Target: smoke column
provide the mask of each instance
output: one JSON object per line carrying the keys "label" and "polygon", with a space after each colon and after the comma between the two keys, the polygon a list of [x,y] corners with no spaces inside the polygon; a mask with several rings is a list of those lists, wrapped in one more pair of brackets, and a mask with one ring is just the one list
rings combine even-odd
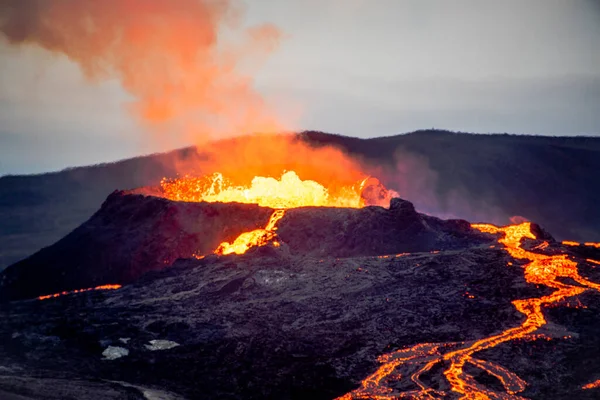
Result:
{"label": "smoke column", "polygon": [[280,34],[276,26],[266,25],[246,28],[241,25],[243,10],[238,2],[227,0],[0,0],[0,33],[12,46],[35,45],[52,52],[63,54],[76,63],[91,81],[118,79],[122,86],[133,98],[131,109],[136,117],[153,127],[164,127],[191,135],[226,135],[279,130],[281,126],[265,105],[263,99],[253,88],[250,70],[260,64],[278,44]]}

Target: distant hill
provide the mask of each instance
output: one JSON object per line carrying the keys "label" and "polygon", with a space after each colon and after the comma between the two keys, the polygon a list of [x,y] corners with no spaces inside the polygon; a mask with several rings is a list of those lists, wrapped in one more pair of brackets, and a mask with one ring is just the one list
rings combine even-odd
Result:
{"label": "distant hill", "polygon": [[[332,145],[341,148],[365,164],[365,170],[380,178],[385,185],[398,191],[403,197],[412,201],[419,211],[445,217],[456,217],[474,221],[508,223],[510,217],[519,216],[538,222],[558,239],[600,241],[600,137],[560,137],[470,134],[431,130],[388,137],[361,139],[310,131],[299,134],[301,139],[315,146]],[[192,147],[171,152],[124,160],[114,163],[75,168],[46,174],[0,177],[0,269],[28,256],[34,252],[57,241],[85,221],[97,210],[108,195],[115,190],[158,184],[161,178],[175,175],[175,160],[190,160],[200,157]]]}

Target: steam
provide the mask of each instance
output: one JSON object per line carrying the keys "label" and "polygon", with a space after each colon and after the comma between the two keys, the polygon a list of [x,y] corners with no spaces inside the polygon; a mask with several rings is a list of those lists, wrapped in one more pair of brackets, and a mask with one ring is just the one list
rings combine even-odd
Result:
{"label": "steam", "polygon": [[[503,225],[509,222],[510,215],[486,196],[478,193],[474,193],[462,185],[447,187],[441,179],[440,174],[430,163],[426,156],[409,150],[399,146],[395,151],[389,163],[379,164],[375,161],[364,160],[362,168],[371,175],[379,177],[386,187],[395,189],[401,197],[412,202],[418,211],[445,219],[453,219],[458,218],[473,221],[488,221],[495,224]],[[513,223],[524,222],[525,218],[513,221]]]}
{"label": "steam", "polygon": [[214,135],[281,130],[280,124],[268,109],[260,95],[253,89],[252,73],[278,45],[280,31],[270,24],[245,28],[241,23],[243,11],[239,3],[233,0],[19,0],[3,0],[0,4],[0,34],[13,46],[34,45],[55,53],[63,54],[78,65],[90,81],[117,79],[125,90],[133,97],[131,109],[135,116],[147,126],[167,128],[171,131],[185,132],[189,138],[208,133]]}

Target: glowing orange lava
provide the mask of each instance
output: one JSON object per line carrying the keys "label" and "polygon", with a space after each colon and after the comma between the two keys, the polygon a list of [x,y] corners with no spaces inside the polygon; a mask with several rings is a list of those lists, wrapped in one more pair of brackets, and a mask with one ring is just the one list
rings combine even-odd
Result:
{"label": "glowing orange lava", "polygon": [[251,203],[278,209],[283,209],[306,206],[321,206],[358,208],[363,206],[363,200],[361,196],[362,186],[366,179],[361,182],[357,182],[354,186],[338,188],[331,190],[313,180],[301,180],[294,171],[289,171],[282,174],[280,179],[257,176],[253,178],[250,186],[235,186],[221,174],[217,173],[207,177],[187,177],[176,179],[162,179],[161,186],[164,197],[172,200],[181,201],[198,202],[202,201],[211,202],[228,202]]}
{"label": "glowing orange lava", "polygon": [[[362,196],[363,187],[368,186],[369,178],[365,178],[353,186],[337,188],[331,190],[313,180],[301,180],[294,171],[289,171],[282,174],[280,179],[268,177],[255,176],[249,186],[235,186],[219,173],[203,177],[186,177],[178,179],[168,179],[164,178],[161,182],[161,187],[164,197],[177,201],[205,202],[229,202],[250,203],[277,209],[272,215],[266,227],[243,233],[232,242],[222,242],[213,253],[221,255],[236,254],[242,254],[252,247],[265,245],[270,242],[276,247],[280,246],[280,242],[272,240],[276,237],[276,224],[283,216],[286,209],[307,206],[321,206],[359,208],[365,206],[365,201]],[[199,254],[194,254],[196,258],[204,257]]]}
{"label": "glowing orange lava", "polygon": [[579,242],[571,241],[562,241],[563,246],[564,245],[573,246],[579,246],[580,244]]}
{"label": "glowing orange lava", "polygon": [[[275,210],[271,216],[268,223],[264,229],[257,229],[249,232],[245,232],[238,236],[233,243],[226,242],[222,242],[214,252],[216,254],[222,255],[233,254],[242,254],[252,247],[257,246],[264,246],[276,237],[275,231],[277,222],[284,216],[285,212],[284,210]],[[279,242],[274,241],[273,244],[275,247],[279,247]]]}
{"label": "glowing orange lava", "polygon": [[[556,289],[553,293],[538,298],[520,299],[512,302],[516,309],[524,315],[525,319],[522,324],[486,338],[467,343],[421,344],[382,356],[378,359],[383,365],[372,375],[365,379],[359,388],[341,397],[345,400],[356,399],[393,399],[405,397],[416,398],[445,398],[449,394],[426,386],[418,377],[440,362],[445,366],[444,374],[453,392],[463,399],[483,400],[488,399],[516,399],[523,398],[517,395],[525,389],[526,382],[507,369],[491,362],[474,358],[475,353],[518,339],[535,340],[538,336],[535,332],[547,323],[543,314],[543,307],[554,304],[578,295],[589,289],[600,290],[600,285],[589,281],[579,275],[576,262],[569,260],[566,255],[546,255],[522,249],[521,242],[523,238],[536,239],[529,222],[520,224],[502,227],[486,224],[474,224],[472,227],[486,233],[503,235],[498,241],[512,257],[529,261],[523,267],[526,281],[533,284],[543,285]],[[468,363],[484,371],[497,378],[504,388],[505,392],[497,392],[476,381],[473,376],[464,371],[464,366]],[[410,379],[419,388],[411,391],[398,393],[394,391],[390,384],[402,378],[399,367],[404,371],[410,371]],[[565,283],[560,278],[570,278],[581,286]],[[542,249],[547,246],[541,245],[537,249]]]}
{"label": "glowing orange lava", "polygon": [[586,261],[594,264],[600,265],[600,261],[595,260],[591,259],[586,259]]}
{"label": "glowing orange lava", "polygon": [[86,292],[96,290],[115,290],[121,288],[122,286],[118,284],[108,284],[106,285],[102,285],[91,288],[80,289],[69,291],[65,291],[48,295],[43,295],[38,297],[38,300],[44,300],[58,297],[71,294]]}
{"label": "glowing orange lava", "polygon": [[580,245],[591,247],[600,248],[600,243],[590,242],[581,243],[572,241],[563,241],[562,244],[570,246],[582,246]]}
{"label": "glowing orange lava", "polygon": [[587,390],[587,389],[591,389],[600,388],[600,379],[590,383],[583,386],[582,385],[582,389]]}

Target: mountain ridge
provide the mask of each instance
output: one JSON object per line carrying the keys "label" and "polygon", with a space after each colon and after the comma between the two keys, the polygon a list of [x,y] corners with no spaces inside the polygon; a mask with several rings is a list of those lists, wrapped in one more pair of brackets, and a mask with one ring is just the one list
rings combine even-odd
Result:
{"label": "mountain ridge", "polygon": [[[560,239],[600,241],[600,211],[595,205],[600,203],[600,188],[593,177],[600,176],[600,138],[588,136],[556,137],[503,134],[474,134],[435,130],[423,130],[415,132],[377,138],[363,139],[308,130],[297,135],[300,139],[314,146],[332,146],[340,148],[365,165],[365,171],[381,179],[383,183],[414,203],[419,211],[447,218],[457,218],[506,224],[516,215],[539,223]],[[0,269],[26,257],[36,251],[57,241],[89,218],[111,192],[158,184],[161,177],[177,175],[175,160],[192,160],[201,156],[193,146],[164,153],[159,153],[103,164],[71,168],[43,174],[25,175],[9,175],[0,177]]]}

